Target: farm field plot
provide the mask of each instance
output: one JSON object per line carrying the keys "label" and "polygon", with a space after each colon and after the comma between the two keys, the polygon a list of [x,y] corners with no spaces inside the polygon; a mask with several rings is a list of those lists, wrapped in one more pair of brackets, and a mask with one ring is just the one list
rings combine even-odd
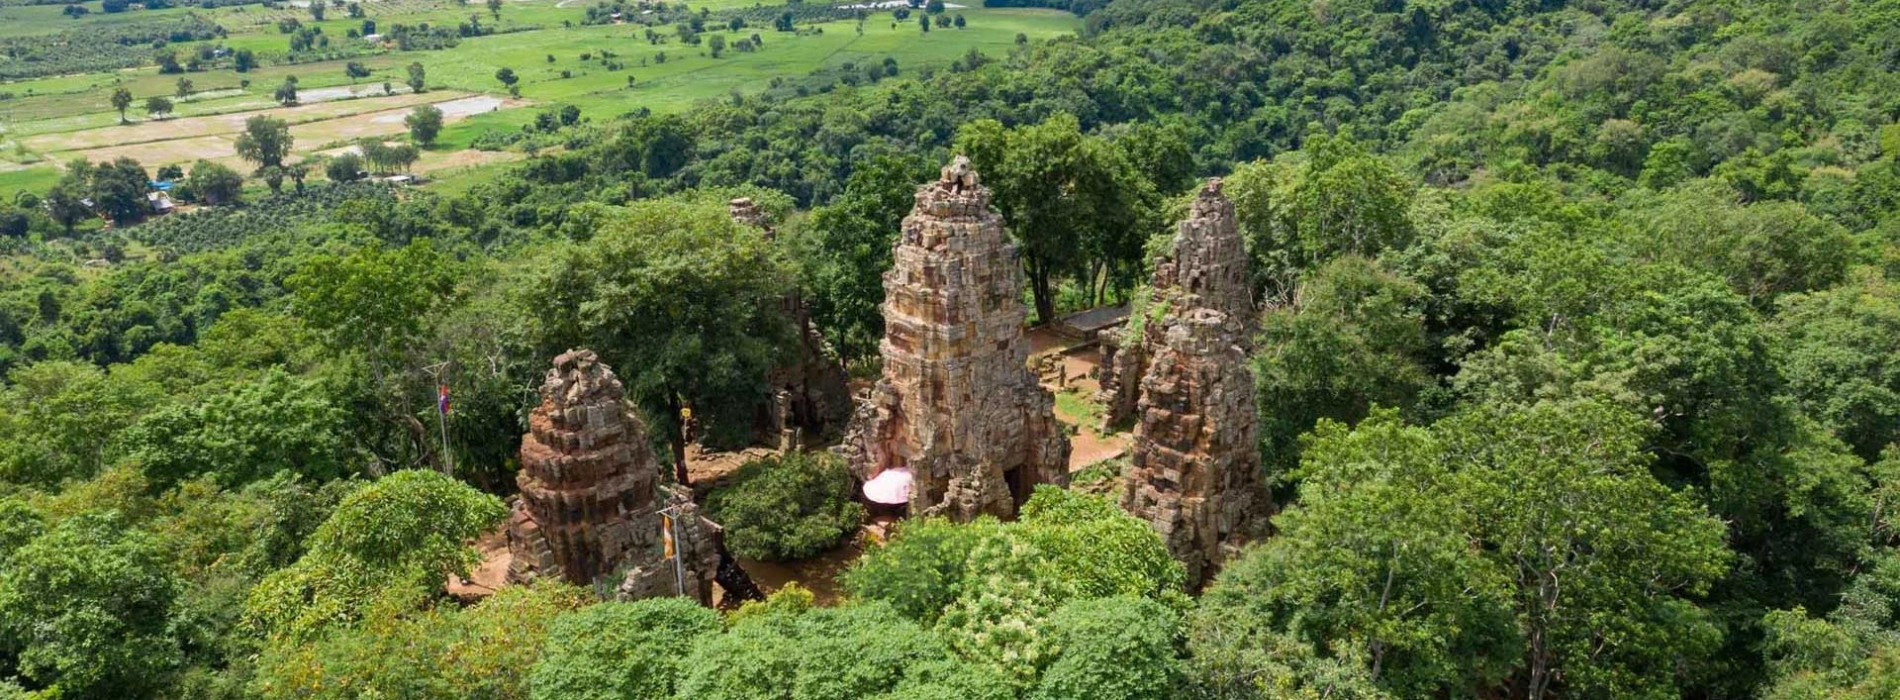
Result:
{"label": "farm field plot", "polygon": [[[796,84],[814,73],[894,60],[903,74],[948,63],[974,50],[998,57],[1012,48],[1020,35],[1032,40],[1075,32],[1080,22],[1067,12],[1031,9],[952,8],[967,26],[920,31],[914,20],[897,21],[889,10],[871,10],[864,21],[801,22],[793,33],[755,23],[734,31],[715,20],[700,38],[718,37],[729,47],[715,58],[708,40],[696,45],[680,41],[672,25],[584,25],[590,0],[507,0],[497,18],[482,5],[442,0],[368,0],[362,19],[335,8],[320,22],[304,7],[247,5],[209,9],[183,8],[103,14],[94,3],[91,14],[69,19],[50,6],[0,7],[0,38],[12,33],[55,32],[192,16],[217,22],[229,35],[219,40],[175,42],[168,48],[190,56],[201,46],[254,49],[262,65],[241,74],[224,66],[181,74],[161,74],[155,66],[0,82],[0,191],[44,187],[70,159],[104,160],[130,156],[150,168],[204,158],[236,164],[232,142],[246,119],[262,113],[290,121],[299,156],[334,151],[351,139],[401,134],[403,117],[415,104],[439,104],[445,111],[445,129],[418,168],[491,165],[497,156],[458,153],[486,131],[519,129],[546,108],[577,106],[585,119],[603,120],[643,109],[658,113],[680,113],[705,100]],[[447,26],[472,19],[501,32],[462,40],[450,48],[421,51],[389,51],[299,63],[283,61],[288,41],[277,24],[288,19],[321,30],[348,53],[371,49],[346,36],[369,19],[386,28],[395,24]],[[766,5],[755,0],[704,0],[685,4],[706,13]],[[300,106],[278,107],[270,93],[292,76],[298,81]],[[424,65],[430,91],[411,95],[403,83],[410,63]],[[169,118],[151,119],[142,107],[153,96],[174,101]],[[122,87],[135,99],[123,126],[110,98]],[[509,98],[496,73],[506,67],[518,76],[519,99]],[[758,35],[761,49],[740,52],[732,45]],[[188,97],[177,97],[181,77],[191,83]],[[353,63],[369,75],[346,73]]]}
{"label": "farm field plot", "polygon": [[358,114],[453,100],[462,97],[461,93],[444,91],[315,103],[276,109],[201,117],[190,117],[146,122],[128,126],[115,126],[72,132],[25,136],[20,140],[32,150],[51,153],[154,142],[239,132],[247,119],[258,114],[267,114],[296,125],[337,119]]}
{"label": "farm field plot", "polygon": [[[434,103],[444,114],[445,122],[452,123],[472,115],[505,108],[521,106],[526,103],[486,95],[462,96],[449,92],[432,92],[419,95],[364,99],[355,102],[380,102],[387,108],[376,111],[359,111],[333,118],[293,123],[290,130],[295,142],[293,154],[307,155],[353,139],[401,134],[406,128],[403,121],[414,104]],[[188,163],[202,158],[238,166],[234,143],[245,119],[261,113],[274,115],[301,107],[188,121],[198,121],[204,127],[195,131],[180,130],[175,138],[117,145],[107,145],[52,153],[51,157],[62,162],[75,157],[97,162],[129,157],[149,166]]]}

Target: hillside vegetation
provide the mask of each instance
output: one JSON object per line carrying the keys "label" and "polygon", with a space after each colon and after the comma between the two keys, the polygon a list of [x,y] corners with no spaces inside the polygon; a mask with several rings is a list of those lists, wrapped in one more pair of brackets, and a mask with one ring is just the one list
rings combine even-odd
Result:
{"label": "hillside vegetation", "polygon": [[[746,65],[697,102],[572,88],[609,71],[565,46],[553,62],[479,61],[513,35],[458,38],[442,80],[504,94],[493,67],[512,67],[534,106],[467,119],[435,136],[457,149],[487,144],[514,157],[413,190],[352,181],[359,170],[259,153],[179,173],[201,210],[150,222],[133,206],[156,162],[73,166],[0,202],[0,698],[413,698],[1892,698],[1900,687],[1900,1],[1686,0],[1127,0],[1008,3],[964,11],[974,43],[950,48],[929,9],[822,20],[775,33],[744,63],[691,53],[692,66]],[[478,560],[468,542],[503,519],[528,406],[553,354],[586,344],[612,365],[657,441],[680,437],[685,404],[709,447],[734,446],[754,423],[770,369],[799,342],[778,304],[795,293],[850,367],[877,363],[884,272],[916,189],[956,154],[969,155],[1019,247],[1032,320],[1144,299],[1153,261],[1202,178],[1221,176],[1246,238],[1261,317],[1252,357],[1261,457],[1278,505],[1272,537],[1248,547],[1197,597],[1150,527],[1097,496],[1044,488],[1016,522],[911,520],[842,575],[843,602],[823,607],[798,586],[723,615],[673,600],[602,604],[585,589],[514,586],[467,606],[441,590]],[[763,538],[746,545],[773,557],[811,554],[855,520],[835,478],[761,478],[762,462],[720,500]],[[442,476],[435,369],[445,362],[454,478]],[[408,53],[375,56],[368,82],[402,81]],[[773,231],[733,223],[726,200],[757,201]],[[535,59],[557,22],[519,35]],[[1002,41],[985,21],[1045,28]],[[759,494],[753,486],[780,482],[812,492]],[[578,27],[646,42],[637,29]],[[613,49],[642,85],[635,52]]]}

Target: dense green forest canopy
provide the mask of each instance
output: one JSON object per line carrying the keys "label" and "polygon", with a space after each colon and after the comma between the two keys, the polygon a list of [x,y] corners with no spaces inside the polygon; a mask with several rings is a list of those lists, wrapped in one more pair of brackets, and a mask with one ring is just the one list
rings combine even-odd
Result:
{"label": "dense green forest canopy", "polygon": [[[135,161],[69,170],[57,186],[0,204],[0,697],[835,698],[1896,697],[1900,685],[1900,1],[1588,0],[1114,0],[1051,4],[1084,15],[1085,32],[814,95],[736,94],[672,116],[635,111],[563,130],[563,144],[468,188],[403,190],[278,172],[270,193],[140,225],[136,208],[104,230],[77,203],[113,205],[144,172]],[[553,353],[586,344],[615,368],[658,439],[675,439],[682,401],[697,407],[708,445],[733,446],[794,337],[776,301],[799,294],[836,350],[858,368],[877,361],[883,272],[915,188],[954,153],[970,156],[1020,248],[1033,320],[1134,299],[1199,178],[1222,175],[1247,240],[1261,316],[1253,359],[1262,459],[1276,493],[1275,536],[1249,548],[1198,598],[1148,526],[1093,495],[1040,490],[1017,523],[912,521],[843,576],[844,605],[821,606],[794,587],[725,616],[674,600],[600,604],[590,590],[516,586],[464,607],[438,585],[474,563],[465,541],[500,522],[533,390]],[[785,518],[772,494],[733,491],[718,506],[759,527],[745,546],[783,557],[824,547],[854,514],[825,493],[785,501],[817,515]],[[840,480],[816,462],[762,484],[835,491]],[[761,204],[773,231],[732,222],[723,203],[741,195]],[[434,367],[456,402],[438,439]],[[238,177],[206,163],[203,184]]]}

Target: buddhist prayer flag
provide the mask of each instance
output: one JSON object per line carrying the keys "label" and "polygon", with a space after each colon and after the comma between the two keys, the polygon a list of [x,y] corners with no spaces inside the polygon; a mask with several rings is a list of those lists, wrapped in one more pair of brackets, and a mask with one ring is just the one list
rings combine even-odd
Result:
{"label": "buddhist prayer flag", "polygon": [[438,408],[440,413],[446,416],[450,411],[450,398],[449,389],[445,383],[439,386],[439,393]]}

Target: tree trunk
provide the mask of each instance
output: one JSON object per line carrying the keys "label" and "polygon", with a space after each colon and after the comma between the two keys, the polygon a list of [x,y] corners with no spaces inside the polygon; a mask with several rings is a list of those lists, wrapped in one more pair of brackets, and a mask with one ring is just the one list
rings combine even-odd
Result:
{"label": "tree trunk", "polygon": [[1032,262],[1029,266],[1029,274],[1031,281],[1032,295],[1037,316],[1036,325],[1045,325],[1051,322],[1054,316],[1053,300],[1047,270],[1042,266]]}

